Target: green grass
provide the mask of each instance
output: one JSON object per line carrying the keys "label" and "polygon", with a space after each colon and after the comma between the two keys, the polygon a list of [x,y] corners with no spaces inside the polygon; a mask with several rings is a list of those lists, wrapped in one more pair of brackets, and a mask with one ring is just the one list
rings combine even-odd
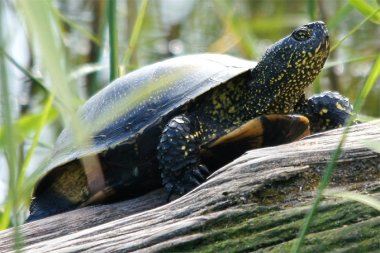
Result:
{"label": "green grass", "polygon": [[138,40],[142,30],[143,26],[144,17],[145,17],[148,5],[149,0],[143,0],[135,22],[132,31],[131,36],[128,43],[129,44],[127,50],[126,50],[122,61],[124,66],[125,67],[129,68],[132,55],[134,53],[137,46]]}
{"label": "green grass", "polygon": [[[27,173],[36,149],[45,142],[39,137],[45,128],[57,133],[63,127],[69,125],[73,127],[79,145],[88,142],[88,133],[84,133],[77,115],[78,108],[88,96],[124,72],[140,67],[138,63],[144,65],[173,56],[174,51],[170,51],[169,43],[175,39],[182,43],[184,54],[199,53],[207,51],[227,53],[249,59],[258,59],[269,45],[290,32],[293,28],[310,20],[323,19],[328,24],[333,52],[315,87],[310,87],[309,94],[314,90],[323,90],[338,87],[339,91],[350,98],[355,103],[355,111],[376,118],[380,117],[379,107],[380,87],[379,77],[380,67],[378,37],[380,18],[379,7],[376,1],[369,0],[331,1],[269,1],[265,0],[217,1],[195,1],[193,8],[188,10],[179,22],[168,25],[162,10],[170,6],[161,6],[159,1],[89,1],[74,13],[66,13],[54,5],[55,1],[19,0],[7,4],[14,5],[16,13],[24,23],[34,60],[42,74],[42,79],[36,78],[32,71],[20,65],[9,52],[9,35],[0,28],[0,63],[1,93],[0,150],[6,158],[9,181],[9,190],[5,203],[1,205],[0,230],[21,224],[23,217],[23,212],[28,206],[33,185],[43,172],[44,164],[40,165],[33,173]],[[12,81],[7,79],[10,75],[9,68],[12,64],[32,81],[31,104],[32,108],[23,114],[18,114],[17,108],[12,107],[10,93]],[[302,240],[313,217],[320,198],[329,181],[334,170],[334,160],[339,154],[341,145],[345,142],[343,138],[327,169],[312,210],[309,215],[300,235],[299,245],[294,247],[294,253],[302,244]],[[119,106],[127,106],[144,99],[156,89],[162,88],[159,81],[152,89],[133,96]],[[96,15],[90,21],[78,18],[89,13]],[[0,13],[4,13],[5,1],[0,2]],[[20,236],[16,232],[17,246],[21,244]],[[108,59],[101,62],[103,52]],[[88,46],[87,50],[78,50],[84,45]],[[102,78],[108,70],[110,77]],[[25,142],[31,143],[25,151]],[[136,9],[136,14],[127,12]],[[80,87],[86,87],[84,93]],[[105,117],[102,123],[110,119]]]}
{"label": "green grass", "polygon": [[109,26],[108,27],[109,31],[110,51],[109,63],[110,67],[110,75],[109,80],[111,81],[115,79],[119,76],[119,72],[118,47],[117,21],[117,11],[116,0],[109,0],[107,8],[108,12],[108,22]]}

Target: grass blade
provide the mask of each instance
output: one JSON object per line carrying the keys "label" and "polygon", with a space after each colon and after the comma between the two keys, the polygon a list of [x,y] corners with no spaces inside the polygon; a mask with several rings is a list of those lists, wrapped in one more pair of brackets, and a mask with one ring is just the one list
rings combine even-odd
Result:
{"label": "grass blade", "polygon": [[[9,219],[12,207],[16,207],[15,183],[17,178],[17,159],[16,134],[13,127],[12,112],[12,108],[9,94],[9,87],[6,67],[5,62],[5,58],[3,52],[0,52],[0,94],[1,98],[0,105],[2,120],[4,132],[4,152],[8,167],[9,181],[8,200],[8,204],[5,205],[5,209],[4,213],[1,218],[0,225],[0,230],[8,227],[9,223]],[[17,208],[13,208],[13,211],[17,210]],[[1,41],[3,38],[2,33],[1,35]],[[1,8],[0,10],[0,18],[1,16]]]}
{"label": "grass blade", "polygon": [[26,172],[26,170],[30,163],[32,157],[37,146],[38,142],[40,138],[41,132],[43,128],[47,123],[49,116],[50,113],[52,109],[54,99],[54,95],[50,95],[47,100],[45,105],[43,113],[35,133],[31,146],[28,151],[25,158],[22,166],[20,172],[17,184],[17,192],[20,192],[24,184]]}
{"label": "grass blade", "polygon": [[353,192],[338,192],[334,193],[328,193],[324,194],[324,196],[337,197],[349,200],[353,200],[354,201],[359,202],[375,209],[379,211],[380,211],[380,203],[377,199],[366,195]]}
{"label": "grass blade", "polygon": [[[16,190],[18,173],[18,148],[15,141],[16,137],[15,131],[13,127],[12,110],[10,95],[10,89],[8,81],[7,70],[5,60],[5,56],[3,50],[0,50],[0,116],[2,117],[1,121],[4,126],[4,132],[6,133],[4,137],[4,152],[8,167],[9,182],[8,185],[9,186],[7,200],[5,204],[3,212],[0,219],[0,230],[9,227],[11,214],[14,214],[14,226],[15,224],[14,237],[15,247],[17,251],[21,246],[21,236],[18,224],[18,215],[17,211],[19,206],[19,197]],[[1,29],[0,32],[0,45],[6,45],[5,35]],[[3,20],[3,2],[0,2],[0,20]]]}
{"label": "grass blade", "polygon": [[[375,23],[380,24],[380,13],[375,12],[376,10],[377,7],[378,9],[378,3],[376,7],[372,6],[369,4],[364,0],[349,0],[349,3],[353,6],[365,16],[370,17],[370,20]],[[374,11],[375,13],[374,15],[372,14]]]}
{"label": "grass blade", "polygon": [[308,0],[307,3],[307,8],[310,21],[311,20],[317,20],[317,1],[315,0]]}
{"label": "grass blade", "polygon": [[373,17],[379,13],[380,9],[380,8],[379,8],[375,10],[361,22],[357,25],[348,33],[334,45],[331,47],[330,52],[336,49],[340,44],[357,31],[358,31],[361,26]]}
{"label": "grass blade", "polygon": [[11,63],[21,72],[42,89],[45,91],[48,91],[45,85],[37,78],[32,75],[29,71],[24,68],[11,56],[1,47],[0,46],[0,50],[8,60]]}
{"label": "grass blade", "polygon": [[335,15],[330,18],[327,23],[327,25],[329,28],[329,30],[334,30],[345,20],[354,9],[351,5],[347,4],[344,5],[344,6],[337,11]]}
{"label": "grass blade", "polygon": [[123,61],[124,65],[128,68],[130,61],[132,55],[136,47],[138,40],[142,27],[143,22],[146,12],[148,4],[148,0],[144,0],[141,2],[141,6],[139,10],[137,18],[134,25],[130,40],[129,41],[129,45],[125,53]]}
{"label": "grass blade", "polygon": [[109,35],[110,57],[109,61],[110,65],[110,76],[109,78],[110,82],[117,78],[119,76],[118,69],[119,62],[118,57],[118,47],[117,24],[117,10],[116,8],[117,4],[116,0],[109,0],[108,3],[108,7]]}
{"label": "grass blade", "polygon": [[84,27],[80,25],[63,15],[57,8],[53,7],[52,10],[53,14],[65,23],[77,30],[85,37],[90,41],[91,41],[96,44],[99,45],[101,44],[100,40]]}

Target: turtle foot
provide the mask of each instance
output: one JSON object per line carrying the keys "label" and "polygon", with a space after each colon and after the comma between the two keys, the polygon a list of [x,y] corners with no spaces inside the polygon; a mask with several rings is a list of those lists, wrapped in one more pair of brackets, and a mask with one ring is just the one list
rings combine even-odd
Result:
{"label": "turtle foot", "polygon": [[169,193],[168,200],[169,200],[172,194],[178,194],[183,195],[190,191],[204,182],[209,174],[208,169],[203,164],[199,164],[190,168],[184,168],[184,174],[176,176],[172,175],[170,176],[162,175],[162,179],[165,190]]}

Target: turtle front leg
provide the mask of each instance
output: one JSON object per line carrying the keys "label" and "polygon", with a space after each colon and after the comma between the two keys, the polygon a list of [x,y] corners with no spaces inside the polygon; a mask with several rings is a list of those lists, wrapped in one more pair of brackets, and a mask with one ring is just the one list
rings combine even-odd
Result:
{"label": "turtle front leg", "polygon": [[159,162],[159,168],[161,171],[162,182],[165,189],[169,194],[175,193],[180,194],[184,194],[204,182],[209,173],[205,165],[201,164],[200,159],[200,142],[199,129],[197,122],[193,121],[188,117],[184,115],[180,115],[169,121],[162,133],[158,149],[157,157]]}
{"label": "turtle front leg", "polygon": [[347,123],[352,114],[352,106],[347,98],[336,92],[327,91],[313,96],[307,99],[303,96],[298,103],[295,109],[295,113],[301,114],[307,117],[310,121],[310,127],[312,133],[320,132],[341,127]]}

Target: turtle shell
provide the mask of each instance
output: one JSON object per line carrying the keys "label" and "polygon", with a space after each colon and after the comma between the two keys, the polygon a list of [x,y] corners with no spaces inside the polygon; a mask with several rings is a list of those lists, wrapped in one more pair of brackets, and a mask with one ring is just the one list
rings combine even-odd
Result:
{"label": "turtle shell", "polygon": [[182,108],[188,103],[213,88],[224,83],[230,79],[255,67],[258,63],[226,55],[216,54],[198,54],[173,58],[144,67],[128,74],[114,81],[91,98],[79,109],[79,116],[84,129],[90,131],[91,143],[77,145],[74,140],[71,128],[65,128],[58,138],[50,159],[47,164],[45,171],[49,171],[59,166],[80,158],[98,153],[118,146],[125,143],[133,142],[148,127],[159,123],[164,116],[177,109]]}

